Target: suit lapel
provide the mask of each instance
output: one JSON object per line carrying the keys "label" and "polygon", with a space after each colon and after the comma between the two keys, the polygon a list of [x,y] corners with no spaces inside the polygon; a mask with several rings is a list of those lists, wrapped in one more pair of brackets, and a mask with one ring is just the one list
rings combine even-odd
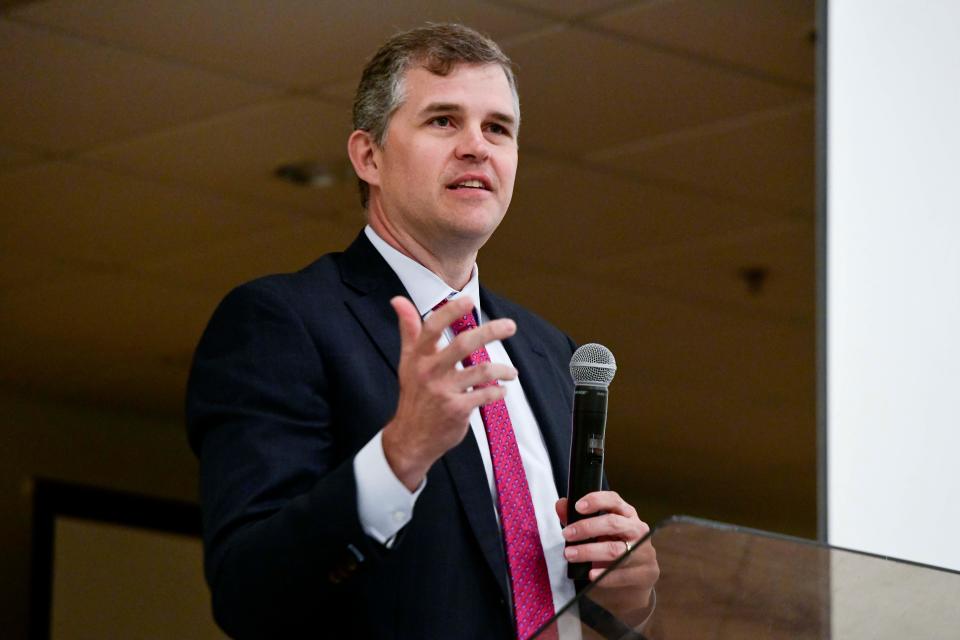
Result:
{"label": "suit lapel", "polygon": [[506,558],[502,543],[502,538],[495,516],[495,508],[479,451],[479,446],[473,434],[472,429],[468,429],[467,434],[463,441],[444,455],[442,459],[453,481],[468,521],[478,542],[484,557],[493,572],[497,582],[505,597],[509,594]]}
{"label": "suit lapel", "polygon": [[343,282],[357,294],[345,299],[345,304],[394,371],[397,372],[400,350],[400,337],[395,313],[390,304],[390,300],[397,295],[410,297],[397,276],[365,236],[363,231],[343,254],[341,264],[341,275]]}

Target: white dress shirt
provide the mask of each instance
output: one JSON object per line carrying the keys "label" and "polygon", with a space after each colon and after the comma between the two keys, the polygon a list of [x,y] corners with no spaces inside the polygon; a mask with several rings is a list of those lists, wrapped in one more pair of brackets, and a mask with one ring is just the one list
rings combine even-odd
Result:
{"label": "white dress shirt", "polygon": [[[564,541],[555,508],[558,495],[554,482],[551,464],[543,438],[520,381],[516,379],[502,383],[507,389],[505,401],[514,431],[531,495],[556,609],[567,603],[576,594],[573,582],[567,578],[567,562],[563,555]],[[382,448],[380,431],[358,453],[354,460],[360,521],[366,533],[381,543],[390,546],[394,537],[411,519],[417,498],[425,485],[426,479],[412,494],[397,478],[389,466]],[[470,280],[462,291],[455,291],[424,266],[399,252],[378,236],[368,225],[365,232],[369,240],[397,275],[422,317],[427,317],[439,302],[467,295],[475,302],[479,323],[489,320],[480,307],[478,269],[475,264]],[[496,515],[496,489],[488,442],[479,409],[475,407],[470,416],[470,427],[477,442],[487,477],[493,509]],[[486,345],[491,361],[513,365],[502,343],[498,340]],[[439,347],[448,344],[453,336],[449,327],[439,341]]]}

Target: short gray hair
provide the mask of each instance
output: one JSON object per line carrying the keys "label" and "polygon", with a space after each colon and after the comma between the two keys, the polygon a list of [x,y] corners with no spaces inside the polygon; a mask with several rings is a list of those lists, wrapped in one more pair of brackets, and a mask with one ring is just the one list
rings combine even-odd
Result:
{"label": "short gray hair", "polygon": [[[383,147],[390,118],[404,101],[404,75],[411,67],[420,66],[437,75],[446,76],[459,64],[499,64],[504,71],[514,98],[514,104],[519,126],[519,98],[511,61],[492,39],[468,27],[458,24],[430,24],[422,27],[398,33],[392,37],[377,51],[364,68],[356,93],[353,106],[353,129],[368,131],[377,145]],[[369,197],[369,185],[359,178],[361,205],[366,208]]]}

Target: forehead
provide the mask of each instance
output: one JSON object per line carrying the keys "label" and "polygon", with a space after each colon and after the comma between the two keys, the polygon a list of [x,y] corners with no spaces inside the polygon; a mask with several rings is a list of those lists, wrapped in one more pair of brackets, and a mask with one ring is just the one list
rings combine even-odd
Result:
{"label": "forehead", "polygon": [[437,75],[422,67],[417,66],[407,70],[404,76],[404,99],[401,109],[417,111],[432,103],[456,104],[463,107],[482,111],[516,113],[517,106],[505,72],[499,64],[461,64],[456,66],[445,76]]}

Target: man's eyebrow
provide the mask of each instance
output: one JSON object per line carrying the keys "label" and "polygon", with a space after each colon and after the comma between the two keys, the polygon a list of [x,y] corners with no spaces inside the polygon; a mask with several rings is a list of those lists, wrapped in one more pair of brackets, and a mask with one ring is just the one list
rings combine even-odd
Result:
{"label": "man's eyebrow", "polygon": [[[458,113],[462,111],[462,107],[455,103],[445,103],[440,102],[436,103],[431,103],[425,106],[420,112],[421,117],[434,113]],[[513,115],[500,112],[492,112],[488,117],[492,119],[507,125],[515,126],[516,119]]]}
{"label": "man's eyebrow", "polygon": [[439,112],[444,113],[458,112],[461,111],[461,107],[454,103],[430,103],[420,111],[421,116]]}

